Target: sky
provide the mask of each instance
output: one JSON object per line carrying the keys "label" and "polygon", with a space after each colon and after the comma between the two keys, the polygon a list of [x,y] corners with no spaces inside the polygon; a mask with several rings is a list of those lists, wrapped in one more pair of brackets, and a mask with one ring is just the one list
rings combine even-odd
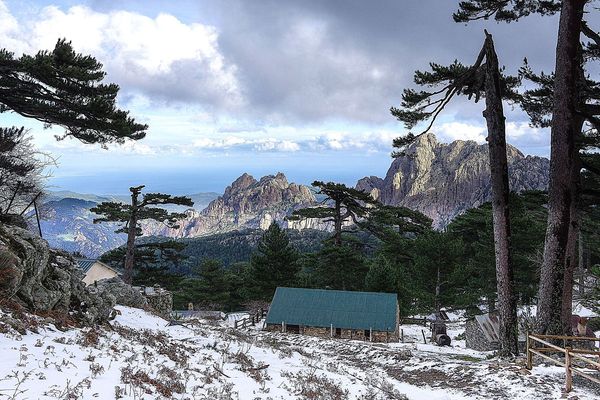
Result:
{"label": "sky", "polygon": [[[553,71],[557,18],[531,16],[517,23],[499,24],[493,21],[480,21],[466,25],[454,23],[451,16],[459,1],[449,0],[301,0],[187,0],[169,1],[147,0],[0,0],[0,32],[3,46],[19,55],[53,48],[58,38],[71,40],[76,51],[94,56],[104,64],[108,81],[121,85],[117,103],[137,120],[150,125],[145,139],[103,149],[99,146],[83,144],[74,139],[54,140],[62,128],[44,129],[41,124],[9,113],[0,114],[3,125],[23,125],[30,129],[38,148],[55,156],[59,165],[52,170],[51,189],[101,194],[123,194],[133,185],[145,184],[149,189],[180,194],[222,190],[244,171],[258,177],[283,171],[290,181],[307,184],[316,179],[354,185],[361,176],[384,176],[391,162],[392,140],[408,131],[389,114],[389,107],[399,105],[403,88],[414,87],[412,80],[415,69],[426,69],[429,62],[449,63],[456,59],[468,64],[474,61],[484,40],[483,28],[493,34],[501,64],[511,73],[521,66],[525,56],[535,71]],[[485,124],[481,114],[484,106],[457,99],[445,111],[432,130],[440,141],[473,140],[484,144]],[[526,114],[506,105],[508,141],[526,154],[549,156],[549,132],[529,127]]]}

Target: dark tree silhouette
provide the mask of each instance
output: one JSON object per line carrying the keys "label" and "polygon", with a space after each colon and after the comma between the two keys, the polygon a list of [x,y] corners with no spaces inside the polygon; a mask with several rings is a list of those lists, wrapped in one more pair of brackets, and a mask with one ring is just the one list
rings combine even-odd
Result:
{"label": "dark tree silhouette", "polygon": [[138,222],[144,220],[153,220],[163,223],[171,228],[178,228],[177,220],[183,218],[186,214],[178,213],[171,213],[159,206],[170,204],[193,206],[193,202],[190,198],[183,196],[175,196],[159,193],[150,193],[144,194],[140,202],[139,197],[144,185],[130,188],[131,196],[131,204],[126,204],[114,202],[103,202],[90,210],[99,215],[99,218],[94,219],[94,223],[109,222],[119,222],[125,225],[115,232],[122,233],[127,233],[126,254],[124,268],[125,272],[124,277],[124,282],[131,283],[135,259],[135,238],[142,234],[141,229],[138,225]]}
{"label": "dark tree silhouette", "polygon": [[138,140],[144,137],[147,125],[136,123],[126,112],[118,109],[115,103],[119,85],[102,83],[106,73],[102,69],[102,65],[95,58],[77,53],[73,50],[71,43],[61,38],[57,43],[53,51],[40,51],[34,56],[24,55],[17,57],[5,49],[0,50],[0,112],[12,111],[26,117],[33,118],[49,125],[59,125],[65,128],[64,137],[73,137],[85,143],[99,143],[104,145],[113,142],[122,143],[126,139]]}
{"label": "dark tree silhouette", "polygon": [[[420,122],[429,119],[428,127],[419,136],[429,131],[437,118],[454,96],[463,95],[478,102],[481,96],[485,97],[486,108],[483,114],[487,122],[488,134],[489,162],[491,173],[492,201],[493,209],[495,254],[500,324],[500,339],[502,351],[506,355],[518,353],[516,300],[514,292],[513,273],[510,246],[511,237],[508,200],[509,200],[508,165],[506,151],[505,121],[502,100],[513,97],[514,93],[511,89],[519,82],[516,78],[502,77],[492,38],[486,31],[484,44],[475,63],[469,68],[456,61],[448,67],[431,63],[432,72],[416,71],[415,82],[422,86],[435,86],[435,90],[430,91],[406,89],[402,97],[402,109],[392,107],[391,112],[410,129]],[[413,134],[395,140],[394,146],[402,149],[417,137]],[[400,151],[397,156],[404,155]]]}
{"label": "dark tree silhouette", "polygon": [[342,235],[344,223],[351,220],[357,225],[359,222],[359,218],[366,216],[368,212],[369,206],[378,204],[368,193],[351,188],[341,184],[330,182],[315,181],[311,184],[318,189],[318,194],[326,195],[322,203],[328,205],[323,205],[315,207],[306,208],[294,211],[287,219],[292,221],[312,218],[324,220],[322,222],[333,222],[334,228],[334,241],[336,246],[341,246],[342,242]]}

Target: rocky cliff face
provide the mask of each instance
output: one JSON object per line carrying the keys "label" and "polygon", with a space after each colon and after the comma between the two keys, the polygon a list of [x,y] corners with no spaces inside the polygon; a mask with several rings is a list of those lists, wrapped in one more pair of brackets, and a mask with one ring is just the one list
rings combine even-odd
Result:
{"label": "rocky cliff face", "polygon": [[[420,137],[407,150],[406,155],[393,161],[384,179],[376,177],[366,177],[358,181],[357,188],[368,192],[384,204],[405,206],[422,212],[432,218],[435,227],[440,228],[445,226],[456,216],[470,208],[476,207],[490,200],[491,192],[488,150],[486,143],[481,145],[473,141],[457,141],[447,144],[439,143],[432,133]],[[509,168],[510,186],[512,191],[537,190],[545,190],[548,184],[549,174],[549,160],[539,157],[525,156],[515,147],[507,146]]]}
{"label": "rocky cliff face", "polygon": [[[82,282],[83,274],[69,254],[58,250],[50,249],[47,242],[26,230],[16,226],[0,224],[0,297],[5,300],[10,299],[29,311],[43,313],[58,312],[87,324],[95,324],[107,321],[115,304],[115,298],[93,286],[88,287]],[[9,325],[21,332],[26,328],[17,320],[8,320]]]}
{"label": "rocky cliff face", "polygon": [[256,228],[265,229],[274,221],[280,222],[285,226],[284,218],[296,209],[306,207],[316,203],[315,197],[307,186],[289,183],[284,174],[280,173],[263,177],[258,181],[249,174],[245,173],[227,187],[223,195],[214,200],[202,211],[188,210],[186,218],[179,222],[179,229],[171,229],[153,223],[145,224],[143,230],[145,235],[177,237],[194,237],[220,233],[242,228]]}

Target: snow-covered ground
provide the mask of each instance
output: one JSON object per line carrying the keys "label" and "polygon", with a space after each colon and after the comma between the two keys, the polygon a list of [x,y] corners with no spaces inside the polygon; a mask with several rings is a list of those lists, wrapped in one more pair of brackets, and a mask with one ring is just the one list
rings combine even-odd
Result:
{"label": "snow-covered ground", "polygon": [[[0,332],[0,398],[19,399],[155,399],[167,398],[188,399],[402,399],[447,400],[456,399],[563,399],[564,372],[561,368],[538,365],[531,371],[525,370],[523,358],[514,362],[498,361],[489,354],[466,349],[463,341],[454,339],[463,330],[461,321],[449,325],[449,334],[453,339],[453,347],[442,348],[423,342],[420,325],[403,325],[406,343],[383,344],[263,332],[258,330],[236,331],[226,324],[202,323],[191,326],[167,326],[167,321],[137,309],[118,307],[120,313],[110,327],[97,330],[75,329],[63,332],[51,327],[25,335]],[[577,384],[575,389],[568,398],[591,399],[598,397]]]}

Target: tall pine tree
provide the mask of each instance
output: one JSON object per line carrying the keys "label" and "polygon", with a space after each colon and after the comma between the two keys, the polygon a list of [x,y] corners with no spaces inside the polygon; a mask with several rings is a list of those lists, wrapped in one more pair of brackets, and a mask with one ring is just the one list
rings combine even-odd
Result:
{"label": "tall pine tree", "polygon": [[332,182],[315,181],[311,185],[318,189],[318,193],[325,196],[321,206],[307,208],[294,211],[287,219],[292,221],[296,220],[309,219],[315,218],[327,223],[333,223],[334,233],[334,242],[336,246],[342,246],[342,235],[344,224],[348,222],[359,223],[359,219],[368,215],[369,206],[379,204],[367,193],[353,188],[349,188],[345,185]]}
{"label": "tall pine tree", "polygon": [[127,234],[126,254],[124,267],[125,271],[124,278],[125,282],[131,284],[132,280],[135,261],[135,238],[143,233],[138,225],[139,221],[150,220],[161,222],[172,228],[178,228],[177,220],[182,218],[185,214],[177,213],[171,213],[159,206],[170,204],[193,206],[193,202],[190,198],[183,196],[174,196],[158,193],[150,193],[144,194],[140,202],[139,197],[144,186],[130,187],[131,197],[131,204],[126,204],[114,202],[104,202],[89,210],[101,216],[94,219],[93,223],[110,222],[119,222],[125,224],[115,232]]}
{"label": "tall pine tree", "polygon": [[297,252],[290,243],[289,239],[285,231],[281,229],[277,223],[273,222],[265,232],[259,242],[256,250],[251,257],[251,269],[252,281],[256,288],[256,293],[259,298],[265,300],[271,299],[275,291],[278,286],[292,286],[295,284],[300,267],[298,261],[299,256]]}

